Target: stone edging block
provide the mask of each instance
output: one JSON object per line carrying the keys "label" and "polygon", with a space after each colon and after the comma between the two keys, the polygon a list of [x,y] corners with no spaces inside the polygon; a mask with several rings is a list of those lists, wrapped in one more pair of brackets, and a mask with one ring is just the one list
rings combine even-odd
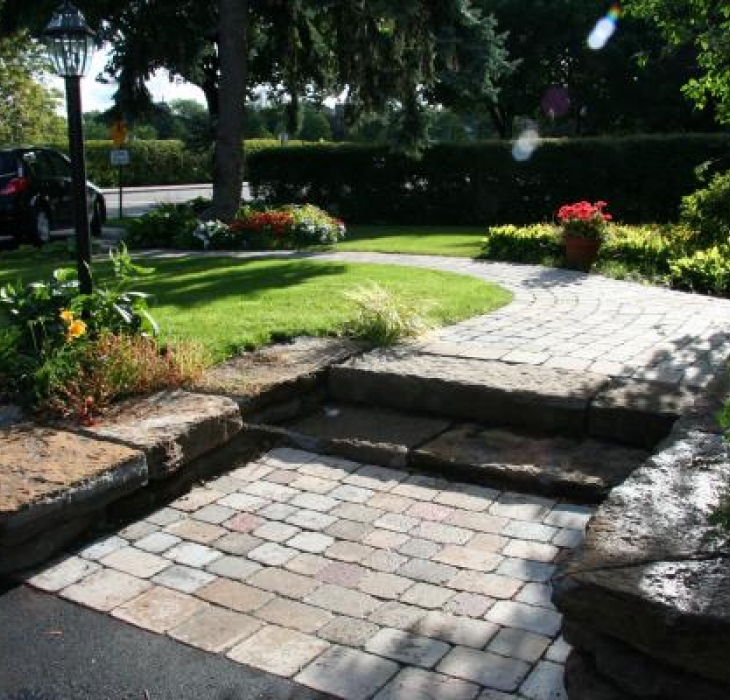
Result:
{"label": "stone edging block", "polygon": [[242,421],[237,404],[229,398],[183,391],[167,391],[140,399],[132,399],[117,406],[97,425],[85,428],[73,428],[79,433],[108,440],[144,451],[147,458],[150,479],[162,479],[179,470],[194,459],[227,442],[242,429]]}

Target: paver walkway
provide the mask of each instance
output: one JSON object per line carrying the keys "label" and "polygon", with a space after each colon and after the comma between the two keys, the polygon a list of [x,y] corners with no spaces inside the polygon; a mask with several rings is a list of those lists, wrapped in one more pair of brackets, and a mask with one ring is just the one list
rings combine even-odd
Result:
{"label": "paver walkway", "polygon": [[168,506],[32,576],[29,584],[136,625],[349,700],[425,700],[563,699],[562,666],[569,648],[558,636],[560,617],[551,604],[548,582],[561,553],[579,543],[591,511],[585,507],[462,484],[282,448],[195,489]]}
{"label": "paver walkway", "polygon": [[348,252],[338,253],[233,253],[225,254],[242,258],[268,256],[405,265],[466,274],[499,284],[513,292],[515,301],[500,310],[437,331],[423,349],[430,353],[538,365],[567,370],[586,371],[613,377],[625,377],[704,387],[725,365],[730,352],[730,300],[687,293],[566,270],[536,266],[436,256]]}
{"label": "paver walkway", "polygon": [[345,253],[333,257],[355,261],[412,265],[467,274],[500,284],[514,293],[514,302],[494,313],[471,319],[439,331],[425,349],[432,353],[540,365],[561,369],[592,372],[609,376],[622,376],[694,386],[704,386],[724,365],[730,353],[730,300],[714,298],[560,269],[443,257]]}

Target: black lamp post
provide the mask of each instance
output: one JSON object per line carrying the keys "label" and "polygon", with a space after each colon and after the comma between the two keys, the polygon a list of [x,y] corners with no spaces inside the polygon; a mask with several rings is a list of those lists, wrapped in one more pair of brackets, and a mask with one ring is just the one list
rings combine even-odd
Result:
{"label": "black lamp post", "polygon": [[82,294],[90,294],[92,290],[91,261],[91,247],[86,186],[86,173],[80,87],[80,80],[88,70],[91,61],[94,34],[85,22],[84,15],[67,0],[57,9],[45,30],[44,37],[50,59],[57,74],[65,79],[69,141],[72,171],[72,180],[79,288]]}

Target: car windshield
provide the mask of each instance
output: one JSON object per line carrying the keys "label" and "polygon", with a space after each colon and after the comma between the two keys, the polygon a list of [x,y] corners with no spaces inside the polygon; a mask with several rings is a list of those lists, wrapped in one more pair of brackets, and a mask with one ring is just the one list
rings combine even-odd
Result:
{"label": "car windshield", "polygon": [[0,152],[0,177],[18,174],[17,173],[17,162],[13,154],[6,152]]}

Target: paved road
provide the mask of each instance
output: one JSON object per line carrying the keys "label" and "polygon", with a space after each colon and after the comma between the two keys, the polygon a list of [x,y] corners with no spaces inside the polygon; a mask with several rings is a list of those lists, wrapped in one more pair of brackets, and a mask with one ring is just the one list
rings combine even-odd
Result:
{"label": "paved road", "polygon": [[188,646],[174,640],[122,623],[103,614],[25,587],[19,587],[0,597],[0,700],[327,700],[326,696],[276,676]]}
{"label": "paved road", "polygon": [[[184,202],[197,197],[210,197],[212,193],[212,184],[192,184],[191,185],[173,186],[130,187],[123,190],[123,212],[125,216],[139,216],[152,209],[155,205],[165,202]],[[109,188],[103,190],[107,200],[108,214],[111,219],[119,216],[118,188]],[[250,198],[250,191],[246,183],[241,193],[244,198]]]}

